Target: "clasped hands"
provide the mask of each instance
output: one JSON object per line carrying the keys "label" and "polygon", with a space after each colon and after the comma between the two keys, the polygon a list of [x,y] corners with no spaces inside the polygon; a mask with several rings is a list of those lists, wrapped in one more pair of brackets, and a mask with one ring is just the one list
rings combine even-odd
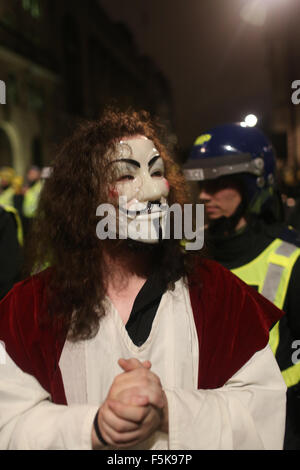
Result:
{"label": "clasped hands", "polygon": [[[98,417],[98,422],[99,428],[104,439],[108,444],[116,448],[124,449],[133,447],[147,438],[154,432],[158,430],[168,432],[168,408],[166,396],[163,390],[159,377],[150,370],[151,366],[150,361],[141,362],[136,359],[132,358],[130,359],[119,359],[118,363],[124,372],[115,377],[106,399],[99,410]],[[94,449],[101,447],[98,440],[93,430],[92,439]]]}

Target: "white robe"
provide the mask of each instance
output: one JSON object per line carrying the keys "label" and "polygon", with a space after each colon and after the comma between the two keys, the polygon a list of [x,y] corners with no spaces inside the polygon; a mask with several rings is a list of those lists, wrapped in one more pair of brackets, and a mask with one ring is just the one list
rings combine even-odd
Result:
{"label": "white robe", "polygon": [[[284,436],[286,387],[279,369],[269,346],[258,352],[221,388],[209,390],[197,390],[198,374],[198,342],[188,290],[182,281],[177,281],[175,291],[168,291],[164,294],[153,322],[149,337],[141,347],[137,347],[131,340],[117,311],[107,298],[106,315],[101,319],[98,335],[93,339],[73,344],[66,341],[60,360],[60,364],[68,406],[52,404],[48,393],[44,390],[35,378],[21,371],[7,355],[6,364],[0,365],[0,449],[91,449],[91,434],[93,419],[100,405],[105,399],[114,377],[122,371],[116,362],[120,357],[127,358],[134,357],[142,361],[148,359],[152,362],[152,369],[160,378],[168,400],[169,416],[169,434],[157,432],[134,449],[194,450],[199,449],[215,450],[246,449],[282,449]],[[216,331],[216,341],[221,333]]]}

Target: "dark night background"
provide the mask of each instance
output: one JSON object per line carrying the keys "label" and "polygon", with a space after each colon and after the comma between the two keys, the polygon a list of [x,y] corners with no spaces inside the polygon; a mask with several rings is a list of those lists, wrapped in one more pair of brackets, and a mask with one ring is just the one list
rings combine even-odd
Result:
{"label": "dark night background", "polygon": [[300,78],[300,57],[299,36],[300,4],[299,0],[55,0],[0,0],[0,79],[5,82],[7,91],[6,104],[0,106],[0,166],[7,165],[14,167],[17,173],[24,174],[30,164],[49,165],[56,145],[80,118],[97,118],[107,103],[114,102],[124,109],[129,105],[138,108],[143,108],[160,117],[168,129],[170,142],[176,144],[179,161],[184,161],[195,138],[210,127],[229,121],[241,121],[249,113],[257,114],[259,126],[272,138],[278,154],[278,161],[289,177],[295,180],[300,160],[300,107],[291,102],[292,82]]}
{"label": "dark night background", "polygon": [[[0,194],[0,215],[4,222],[0,224],[0,300],[7,293],[15,282],[21,279],[22,262],[31,236],[29,229],[35,216],[35,209],[43,183],[42,169],[49,169],[59,145],[80,120],[98,118],[109,103],[122,108],[144,109],[160,119],[167,129],[167,144],[173,147],[175,158],[179,164],[184,163],[197,136],[222,123],[243,121],[247,114],[255,114],[258,119],[257,125],[270,137],[276,149],[279,185],[287,215],[300,196],[300,0],[0,0]],[[277,287],[276,298],[285,284],[288,300],[296,298],[295,287],[282,281],[289,278],[296,255],[294,250],[290,259]],[[78,235],[70,247],[69,254],[86,246],[87,261],[92,251],[89,239],[78,242]],[[299,79],[299,105],[292,100],[292,83]],[[57,237],[66,240],[69,234],[58,226]],[[80,306],[81,289],[73,304]],[[66,220],[70,221],[71,212],[66,206]],[[29,214],[24,210],[29,199]],[[5,86],[5,103],[1,94]],[[68,258],[61,261],[64,269]],[[109,252],[105,264],[109,266]],[[32,345],[38,351],[38,343]]]}
{"label": "dark night background", "polygon": [[190,145],[193,139],[204,129],[227,120],[239,121],[250,112],[255,112],[261,119],[269,117],[271,110],[271,76],[264,28],[253,26],[241,21],[240,16],[241,7],[245,3],[240,0],[159,0],[145,1],[99,0],[113,21],[124,21],[130,28],[140,51],[152,57],[163,72],[170,84],[174,105],[174,119],[180,142],[185,146]]}

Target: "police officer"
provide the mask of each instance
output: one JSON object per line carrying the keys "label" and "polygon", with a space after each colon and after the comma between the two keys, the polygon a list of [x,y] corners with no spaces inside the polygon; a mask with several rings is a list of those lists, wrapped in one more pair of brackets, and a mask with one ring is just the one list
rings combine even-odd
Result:
{"label": "police officer", "polygon": [[27,173],[27,187],[25,191],[23,205],[23,213],[24,217],[30,219],[34,217],[38,203],[40,193],[42,188],[41,171],[38,167],[32,166]]}
{"label": "police officer", "polygon": [[206,222],[206,242],[212,257],[285,311],[286,315],[270,331],[270,345],[274,353],[288,388],[287,397],[287,416],[284,449],[300,449],[300,363],[297,354],[300,344],[300,238],[298,233],[283,224],[283,214],[281,200],[276,190],[275,175],[275,154],[271,143],[258,128],[245,127],[239,124],[227,124],[216,127],[201,135],[196,139],[184,168],[185,175],[188,180],[198,182],[198,199],[205,204]]}
{"label": "police officer", "polygon": [[15,283],[21,280],[21,272],[23,260],[22,245],[23,247],[23,238],[22,225],[17,210],[13,207],[0,205],[0,299],[2,299]]}
{"label": "police officer", "polygon": [[12,181],[15,175],[15,172],[13,168],[9,167],[3,167],[0,171],[0,204],[3,205],[13,205],[13,200],[14,190],[12,186]]}

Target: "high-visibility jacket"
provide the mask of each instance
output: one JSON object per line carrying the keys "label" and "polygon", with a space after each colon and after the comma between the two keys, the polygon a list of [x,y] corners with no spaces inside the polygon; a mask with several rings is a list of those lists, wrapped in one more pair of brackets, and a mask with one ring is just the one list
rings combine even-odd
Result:
{"label": "high-visibility jacket", "polygon": [[23,228],[22,224],[21,219],[17,210],[15,207],[8,205],[2,205],[1,203],[1,205],[5,210],[5,211],[10,213],[13,214],[14,217],[16,222],[17,228],[17,238],[20,246],[23,246],[24,240],[23,232]]}
{"label": "high-visibility jacket", "polygon": [[[245,265],[230,270],[246,283],[257,288],[258,292],[267,298],[279,308],[283,308],[293,267],[300,254],[300,248],[281,239],[277,238],[262,252],[254,259]],[[300,382],[300,362],[297,362],[286,369],[281,371],[287,386],[290,387]],[[280,340],[279,327],[279,322],[277,322],[270,332],[269,344],[275,356],[279,345]],[[293,351],[291,348],[291,357]]]}
{"label": "high-visibility jacket", "polygon": [[25,217],[30,218],[35,216],[36,211],[39,199],[39,197],[43,184],[44,183],[40,180],[27,190],[24,196],[23,207],[23,213]]}
{"label": "high-visibility jacket", "polygon": [[15,193],[15,192],[12,186],[10,186],[1,193],[0,194],[0,203],[2,206],[9,205],[7,206],[12,206],[13,204],[13,197]]}

